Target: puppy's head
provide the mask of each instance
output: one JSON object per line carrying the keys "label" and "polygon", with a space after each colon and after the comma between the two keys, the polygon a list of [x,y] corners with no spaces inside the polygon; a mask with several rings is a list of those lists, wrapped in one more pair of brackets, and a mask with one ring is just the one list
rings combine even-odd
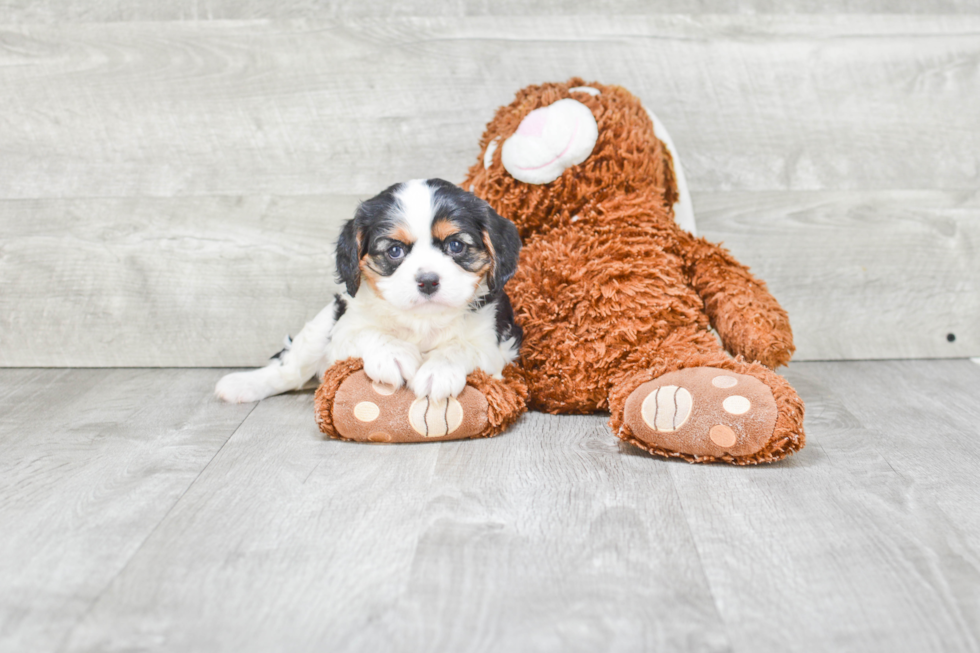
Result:
{"label": "puppy's head", "polygon": [[516,227],[493,211],[486,202],[450,183],[440,179],[410,181],[394,185],[359,206],[353,219],[344,226],[336,248],[338,279],[353,297],[365,283],[380,297],[400,310],[425,313],[463,308],[475,299],[498,294],[515,271],[521,246]]}

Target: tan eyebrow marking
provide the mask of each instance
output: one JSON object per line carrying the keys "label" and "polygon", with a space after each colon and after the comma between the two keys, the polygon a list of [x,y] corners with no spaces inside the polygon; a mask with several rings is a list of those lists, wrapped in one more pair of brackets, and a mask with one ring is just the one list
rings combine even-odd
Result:
{"label": "tan eyebrow marking", "polygon": [[458,226],[450,220],[446,219],[439,219],[434,223],[432,230],[432,235],[435,240],[445,240],[459,232]]}
{"label": "tan eyebrow marking", "polygon": [[406,244],[413,244],[416,239],[406,225],[398,225],[390,232],[389,237]]}

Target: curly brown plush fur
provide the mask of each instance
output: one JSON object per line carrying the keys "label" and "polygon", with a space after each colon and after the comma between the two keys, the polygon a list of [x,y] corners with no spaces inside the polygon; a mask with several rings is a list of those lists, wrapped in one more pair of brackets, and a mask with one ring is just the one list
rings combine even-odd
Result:
{"label": "curly brown plush fur", "polygon": [[342,383],[355,373],[363,368],[363,360],[350,358],[335,363],[327,369],[315,394],[315,401],[314,406],[316,422],[321,432],[328,436],[340,439],[344,439],[337,430],[334,423],[334,399]]}
{"label": "curly brown plush fur", "polygon": [[[685,458],[694,462],[721,461],[743,465],[776,460],[804,446],[803,404],[790,385],[769,369],[787,363],[794,350],[788,316],[765,286],[723,248],[678,229],[672,212],[677,193],[671,156],[654,132],[652,121],[638,100],[624,89],[574,78],[566,82],[527,87],[489,123],[481,141],[481,153],[463,184],[516,224],[524,240],[519,269],[507,288],[525,335],[520,361],[529,392],[528,408],[555,413],[588,413],[607,409],[612,413],[610,425],[619,437],[660,455]],[[627,397],[643,383],[673,370],[707,366],[759,378],[773,392],[778,412],[774,431],[760,451],[744,456],[698,456],[638,440],[624,420],[623,407]],[[596,118],[600,132],[591,156],[549,184],[533,185],[516,180],[502,167],[500,147],[493,153],[490,168],[484,168],[484,154],[492,139],[507,140],[529,112],[570,96],[587,106]],[[572,94],[568,89],[586,84],[601,91],[600,95]]]}
{"label": "curly brown plush fur", "polygon": [[467,384],[479,391],[485,396],[488,404],[488,427],[476,437],[490,437],[500,434],[514,424],[526,410],[527,390],[521,371],[512,364],[504,369],[503,380],[496,379],[480,370],[475,371],[467,377]]}

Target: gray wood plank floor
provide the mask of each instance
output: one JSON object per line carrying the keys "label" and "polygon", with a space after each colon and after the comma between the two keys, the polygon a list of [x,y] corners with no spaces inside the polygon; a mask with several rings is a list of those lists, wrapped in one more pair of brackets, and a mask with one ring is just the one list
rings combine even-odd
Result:
{"label": "gray wood plank floor", "polygon": [[300,391],[246,406],[219,405],[208,394],[222,370],[0,370],[0,651],[268,651],[520,651],[525,650],[980,651],[980,401],[980,366],[968,360],[795,363],[785,372],[807,402],[808,448],[777,465],[746,469],[656,460],[610,436],[603,417],[529,415],[510,432],[493,440],[413,446],[369,446],[321,440],[312,419],[312,391]]}

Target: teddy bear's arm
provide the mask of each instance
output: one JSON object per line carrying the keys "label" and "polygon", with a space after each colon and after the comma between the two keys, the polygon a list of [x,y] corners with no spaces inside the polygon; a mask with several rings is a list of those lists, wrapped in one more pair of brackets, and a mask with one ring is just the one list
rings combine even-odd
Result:
{"label": "teddy bear's arm", "polygon": [[788,315],[769,291],[764,282],[756,278],[726,250],[703,239],[698,239],[693,242],[689,251],[690,272],[693,285],[704,301],[706,312],[723,345],[729,352],[774,368],[787,363],[795,350]]}

